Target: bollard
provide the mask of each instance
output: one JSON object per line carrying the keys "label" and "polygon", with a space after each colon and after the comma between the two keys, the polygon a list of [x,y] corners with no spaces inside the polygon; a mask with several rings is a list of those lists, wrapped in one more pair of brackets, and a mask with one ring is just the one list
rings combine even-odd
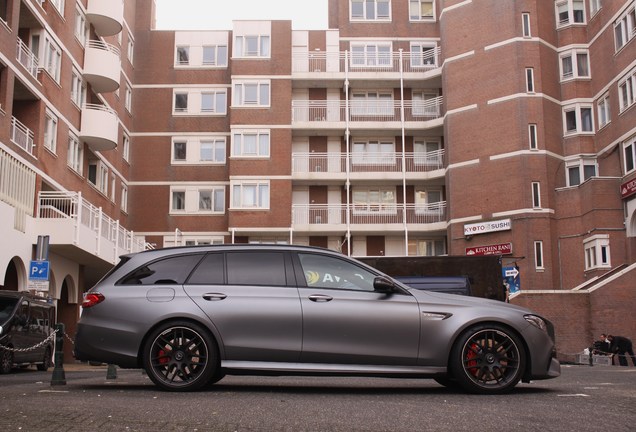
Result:
{"label": "bollard", "polygon": [[63,341],[65,330],[64,323],[59,323],[55,325],[57,331],[55,339],[55,349],[54,360],[55,364],[51,380],[51,386],[60,385],[66,385],[65,374],[63,367],[64,358],[63,349]]}
{"label": "bollard", "polygon": [[110,380],[113,379],[117,379],[117,375],[116,366],[112,364],[108,364],[107,371],[106,379]]}

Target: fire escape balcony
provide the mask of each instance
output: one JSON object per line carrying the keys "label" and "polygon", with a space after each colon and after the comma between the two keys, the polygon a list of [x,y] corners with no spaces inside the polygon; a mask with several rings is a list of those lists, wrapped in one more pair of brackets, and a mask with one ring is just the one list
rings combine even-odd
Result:
{"label": "fire escape balcony", "polygon": [[82,111],[80,139],[86,143],[93,151],[99,151],[112,150],[117,147],[118,139],[118,116],[114,111],[103,105],[90,104],[86,104]]}
{"label": "fire escape balcony", "polygon": [[84,70],[84,77],[96,93],[111,92],[117,90],[120,85],[121,63],[119,47],[97,40],[90,40],[87,45],[85,53]]}
{"label": "fire escape balcony", "polygon": [[123,14],[124,6],[123,1],[117,0],[89,0],[87,8],[87,18],[100,36],[112,36],[120,33],[123,27]]}

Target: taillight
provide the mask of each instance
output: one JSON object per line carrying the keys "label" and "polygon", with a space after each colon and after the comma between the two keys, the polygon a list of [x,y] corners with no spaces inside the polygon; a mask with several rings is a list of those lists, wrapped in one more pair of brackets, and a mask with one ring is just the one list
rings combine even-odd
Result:
{"label": "taillight", "polygon": [[100,303],[105,300],[105,297],[100,293],[86,293],[84,296],[83,301],[81,306],[85,309],[88,308],[92,307]]}

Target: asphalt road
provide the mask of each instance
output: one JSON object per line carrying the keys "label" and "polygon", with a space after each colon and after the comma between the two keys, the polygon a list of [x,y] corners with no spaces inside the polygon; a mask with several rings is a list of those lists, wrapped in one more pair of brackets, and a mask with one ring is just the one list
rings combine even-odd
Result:
{"label": "asphalt road", "polygon": [[140,370],[117,370],[117,379],[107,380],[105,367],[65,366],[66,385],[51,386],[51,370],[47,373],[27,369],[0,376],[0,431],[240,431],[352,431],[600,431],[636,431],[636,368],[564,365],[562,376],[557,379],[518,385],[513,393],[500,396],[475,396],[449,390],[431,380],[352,378],[227,377],[211,388],[201,392],[181,394],[164,392],[155,388]]}

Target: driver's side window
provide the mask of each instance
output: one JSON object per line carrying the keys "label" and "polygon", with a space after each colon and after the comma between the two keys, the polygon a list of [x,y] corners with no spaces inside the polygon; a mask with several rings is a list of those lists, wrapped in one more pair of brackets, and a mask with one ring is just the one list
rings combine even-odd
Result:
{"label": "driver's side window", "polygon": [[374,291],[373,283],[376,276],[363,268],[335,257],[312,254],[299,253],[298,254],[306,281],[308,287],[335,289],[341,289],[363,291]]}

